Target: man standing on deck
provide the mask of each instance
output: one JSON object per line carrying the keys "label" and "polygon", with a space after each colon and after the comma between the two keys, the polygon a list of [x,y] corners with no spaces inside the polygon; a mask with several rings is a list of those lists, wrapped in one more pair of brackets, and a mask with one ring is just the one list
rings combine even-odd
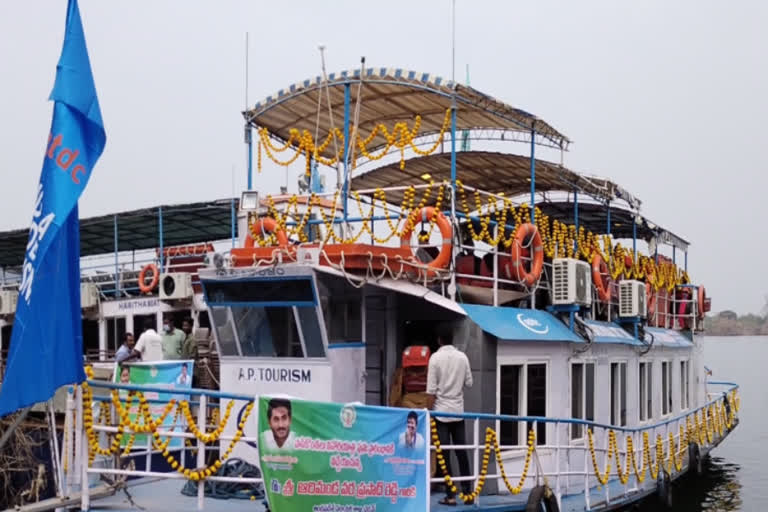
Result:
{"label": "man standing on deck", "polygon": [[125,362],[137,361],[141,361],[141,355],[134,350],[135,342],[133,334],[127,331],[124,335],[124,343],[119,347],[115,357],[118,364]]}
{"label": "man standing on deck", "polygon": [[151,318],[146,318],[143,325],[144,329],[133,350],[140,355],[142,361],[147,362],[158,361],[163,359],[162,342],[162,338],[155,330],[155,321]]}
{"label": "man standing on deck", "polygon": [[175,327],[172,316],[169,314],[164,317],[164,322],[162,340],[162,344],[163,360],[174,360],[182,358],[182,346],[186,337],[183,331]]}
{"label": "man standing on deck", "polygon": [[[438,333],[438,343],[440,347],[431,357],[428,364],[427,384],[428,408],[436,412],[464,413],[463,388],[472,386],[473,380],[470,366],[467,356],[452,345],[452,333],[447,328]],[[465,428],[463,419],[451,417],[435,417],[439,441],[442,446],[465,444]],[[447,472],[451,475],[450,451],[455,451],[459,464],[459,475],[451,476],[470,476],[469,462],[466,450],[457,450],[443,451]],[[456,505],[455,492],[447,488],[445,498],[439,502],[445,505]],[[470,493],[470,481],[462,481],[461,486],[465,495]]]}

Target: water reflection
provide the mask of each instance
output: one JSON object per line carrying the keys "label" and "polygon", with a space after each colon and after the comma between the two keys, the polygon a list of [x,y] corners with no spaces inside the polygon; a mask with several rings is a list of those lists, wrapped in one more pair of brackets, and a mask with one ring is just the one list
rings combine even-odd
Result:
{"label": "water reflection", "polygon": [[[705,462],[705,470],[703,476],[687,475],[676,481],[673,489],[674,511],[678,512],[730,512],[742,510],[742,485],[739,481],[740,466],[729,462],[719,457],[708,457]],[[659,505],[656,497],[650,497],[634,510],[646,512],[659,511]]]}

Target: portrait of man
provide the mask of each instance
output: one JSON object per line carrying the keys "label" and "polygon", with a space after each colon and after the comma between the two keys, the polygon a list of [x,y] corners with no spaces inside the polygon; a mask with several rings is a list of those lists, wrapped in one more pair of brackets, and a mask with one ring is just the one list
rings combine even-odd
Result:
{"label": "portrait of man", "polygon": [[293,449],[294,437],[293,432],[291,432],[291,422],[292,418],[291,403],[288,399],[274,398],[268,402],[267,414],[269,429],[262,432],[261,440],[265,449],[272,451],[289,450]]}
{"label": "portrait of man", "polygon": [[183,363],[181,369],[181,371],[179,375],[176,380],[176,385],[180,387],[191,387],[191,377],[188,370],[188,363]]}
{"label": "portrait of man", "polygon": [[425,446],[425,442],[423,436],[417,431],[418,425],[418,414],[414,411],[410,411],[407,416],[406,421],[406,427],[404,432],[400,434],[398,441],[398,447],[402,449],[414,450],[415,451],[424,450]]}

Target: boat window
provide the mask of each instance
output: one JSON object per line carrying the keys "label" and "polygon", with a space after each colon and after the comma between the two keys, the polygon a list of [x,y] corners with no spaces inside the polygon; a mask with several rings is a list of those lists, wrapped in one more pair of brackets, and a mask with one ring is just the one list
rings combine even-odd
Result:
{"label": "boat window", "polygon": [[666,415],[672,413],[672,392],[671,385],[672,381],[671,370],[671,365],[669,361],[662,361],[662,415]]}
{"label": "boat window", "polygon": [[653,419],[652,402],[653,392],[652,394],[653,385],[652,362],[639,362],[639,421],[645,421]]}
{"label": "boat window", "polygon": [[[520,396],[522,365],[502,365],[500,368],[500,388],[499,392],[500,410],[500,414],[505,415],[518,416],[522,415],[520,411]],[[502,421],[499,428],[501,446],[520,445],[518,426],[518,422],[508,421]]]}
{"label": "boat window", "polygon": [[329,343],[336,343],[350,341],[357,342],[362,341],[362,328],[361,313],[362,301],[360,297],[336,297],[324,296],[321,301],[323,316],[325,321]]}
{"label": "boat window", "polygon": [[[583,363],[574,363],[571,368],[571,416],[575,419],[583,419],[584,399],[584,367]],[[571,424],[571,439],[578,439],[582,437],[583,433],[583,425],[579,424]]]}
{"label": "boat window", "polygon": [[311,278],[293,278],[284,277],[273,279],[218,281],[206,281],[205,286],[205,291],[208,303],[216,305],[249,304],[263,303],[267,305],[285,304],[306,305],[315,304],[314,289]]}
{"label": "boat window", "polygon": [[316,307],[294,307],[301,329],[301,333],[303,339],[306,357],[325,357],[325,350],[322,337],[322,332],[319,323]]}
{"label": "boat window", "polygon": [[[573,419],[580,419],[588,421],[594,421],[594,363],[574,363],[572,366],[571,379],[571,414]],[[571,427],[571,439],[579,439],[583,437],[584,431],[584,425],[580,424],[573,424]]]}
{"label": "boat window", "polygon": [[[546,416],[546,397],[547,393],[546,386],[546,364],[532,364],[527,366],[527,410],[526,415],[531,416],[538,416],[542,417]],[[546,444],[546,423],[542,422],[538,422],[536,426],[536,444],[541,445]],[[532,423],[528,425],[527,431],[534,427]]]}
{"label": "boat window", "polygon": [[[546,401],[547,391],[546,386],[547,366],[544,362],[536,364],[512,365],[500,365],[499,414],[518,416],[546,416]],[[518,422],[502,421],[498,430],[501,434],[501,445],[514,446],[526,444],[528,432],[533,428],[532,422],[526,422],[519,428]],[[546,423],[538,422],[536,426],[536,445],[546,444]]]}
{"label": "boat window", "polygon": [[611,396],[611,425],[626,426],[627,422],[626,413],[626,362],[618,362],[616,363],[611,363],[611,380],[610,384]]}
{"label": "boat window", "polygon": [[240,356],[234,334],[234,330],[232,322],[229,316],[229,308],[225,307],[211,307],[211,315],[215,328],[221,356]]}
{"label": "boat window", "polygon": [[689,361],[680,361],[681,379],[681,384],[680,388],[681,392],[681,409],[688,409],[690,405],[689,388]]}
{"label": "boat window", "polygon": [[232,315],[241,347],[243,357],[303,357],[303,352],[292,307],[249,307],[232,307]]}
{"label": "boat window", "polygon": [[[124,335],[126,331],[126,317],[114,317],[112,318],[107,318],[106,326],[107,330],[107,350],[109,354],[114,354],[122,343]],[[138,336],[135,332],[135,339],[138,340]]]}

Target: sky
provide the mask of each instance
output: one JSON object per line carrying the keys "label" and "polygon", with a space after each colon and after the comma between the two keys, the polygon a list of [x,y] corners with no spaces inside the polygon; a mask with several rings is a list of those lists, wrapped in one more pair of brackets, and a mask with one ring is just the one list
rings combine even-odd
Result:
{"label": "sky", "polygon": [[[757,264],[768,251],[763,222],[768,216],[765,137],[768,114],[768,40],[763,29],[768,19],[768,3],[759,1],[723,2],[697,0],[629,2],[603,1],[456,1],[455,78],[463,81],[469,64],[472,86],[544,119],[574,141],[563,162],[572,169],[608,177],[643,200],[643,215],[692,242],[688,260],[692,280],[706,286],[716,311],[760,312],[768,293],[768,277]],[[247,183],[242,111],[245,105],[245,33],[249,32],[249,105],[282,88],[321,72],[318,44],[325,45],[328,72],[356,68],[364,54],[368,66],[400,67],[451,77],[451,0],[368,2],[147,1],[79,0],[80,8],[108,141],[80,202],[80,215],[85,217],[165,204],[218,199],[238,195]],[[33,2],[0,1],[0,231],[28,227],[52,112],[49,99],[62,42],[67,1],[37,0]],[[256,177],[255,187],[273,193],[285,180],[284,171],[271,168]]]}

